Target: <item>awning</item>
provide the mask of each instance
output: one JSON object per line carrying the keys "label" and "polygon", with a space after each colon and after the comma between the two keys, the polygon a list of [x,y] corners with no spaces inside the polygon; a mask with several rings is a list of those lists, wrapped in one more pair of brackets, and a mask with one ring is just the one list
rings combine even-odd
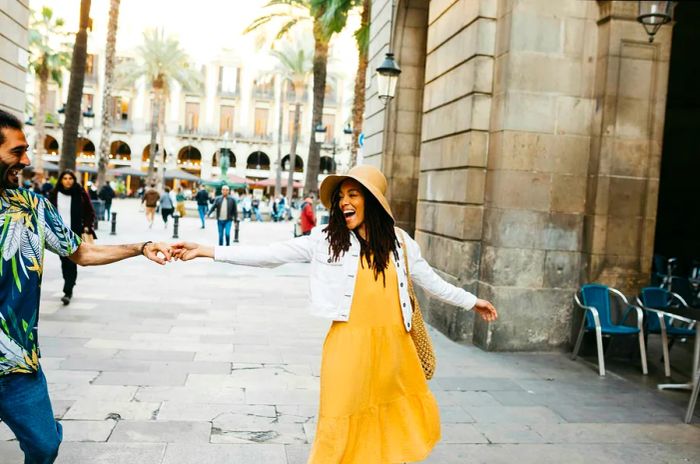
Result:
{"label": "awning", "polygon": [[147,173],[140,170],[128,167],[123,167],[121,168],[110,169],[108,173],[109,175],[118,176],[126,176],[143,177],[147,177]]}
{"label": "awning", "polygon": [[79,172],[94,174],[98,174],[98,170],[97,167],[88,165],[78,164],[75,169]]}
{"label": "awning", "polygon": [[[276,178],[269,178],[267,179],[257,181],[249,180],[248,183],[253,186],[260,187],[274,187],[276,184]],[[293,188],[302,188],[304,184],[298,181],[293,181]],[[288,185],[288,179],[283,177],[281,187],[285,189]]]}
{"label": "awning", "polygon": [[231,176],[226,179],[221,179],[208,181],[204,181],[203,184],[207,186],[219,188],[224,185],[228,185],[231,189],[243,189],[247,187],[249,181],[244,178],[236,176]]}
{"label": "awning", "polygon": [[171,170],[166,170],[164,176],[166,180],[176,179],[181,180],[196,182],[201,182],[201,178],[186,171],[178,169],[173,169]]}

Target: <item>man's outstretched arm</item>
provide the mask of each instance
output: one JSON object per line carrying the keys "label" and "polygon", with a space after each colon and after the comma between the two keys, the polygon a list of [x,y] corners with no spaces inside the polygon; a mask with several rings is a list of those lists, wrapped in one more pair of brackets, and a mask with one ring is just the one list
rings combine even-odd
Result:
{"label": "man's outstretched arm", "polygon": [[82,266],[88,266],[108,264],[132,257],[138,256],[142,254],[152,261],[162,265],[171,260],[172,255],[171,248],[168,244],[163,243],[145,242],[133,244],[115,245],[98,245],[82,242],[78,248],[69,258],[75,263]]}

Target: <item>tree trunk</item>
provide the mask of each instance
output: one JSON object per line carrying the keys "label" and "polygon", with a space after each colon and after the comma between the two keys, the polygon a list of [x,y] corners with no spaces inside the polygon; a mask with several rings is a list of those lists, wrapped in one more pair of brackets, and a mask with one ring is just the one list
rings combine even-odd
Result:
{"label": "tree trunk", "polygon": [[106,183],[106,173],[109,160],[110,150],[110,143],[114,106],[112,91],[114,80],[114,70],[116,38],[118,23],[120,0],[111,0],[110,4],[108,29],[106,45],[106,56],[102,114],[101,123],[101,127],[102,131],[99,152],[99,158],[97,184],[100,188]]}
{"label": "tree trunk", "polygon": [[[357,164],[359,145],[359,137],[363,129],[363,119],[365,106],[366,75],[368,64],[368,50],[360,44],[358,44],[358,66],[355,81],[352,113],[353,127],[353,132],[351,144],[351,154],[349,168],[351,168]],[[371,13],[371,4],[370,0],[363,0],[363,9],[361,17],[361,28],[368,27]]]}
{"label": "tree trunk", "polygon": [[72,56],[69,90],[65,112],[65,123],[63,129],[63,135],[62,150],[59,165],[60,170],[69,169],[75,170],[78,129],[81,119],[81,106],[86,67],[87,51],[87,30],[89,23],[89,16],[91,0],[81,0],[80,22],[79,31],[77,32]]}
{"label": "tree trunk", "polygon": [[313,94],[312,121],[306,172],[305,190],[308,192],[316,192],[318,188],[318,176],[320,168],[320,144],[316,143],[314,133],[316,126],[322,123],[322,119],[325,94],[328,54],[328,41],[324,38],[323,27],[318,20],[314,20],[314,26],[313,26],[315,46],[313,64]]}
{"label": "tree trunk", "polygon": [[35,149],[33,159],[34,171],[38,174],[43,174],[43,155],[45,151],[45,147],[46,129],[45,125],[47,109],[48,83],[49,74],[47,66],[44,64],[41,68],[38,74],[39,80],[39,98],[38,113],[36,119],[36,134]]}
{"label": "tree trunk", "polygon": [[169,158],[172,154],[168,155],[165,150],[165,104],[164,97],[162,97],[160,108],[158,123],[158,142],[157,159],[161,164],[160,179],[161,177],[161,186],[164,190],[166,183],[165,174]]}
{"label": "tree trunk", "polygon": [[279,121],[278,128],[278,138],[277,161],[276,173],[275,190],[276,195],[281,195],[282,179],[282,149],[284,109],[285,105],[285,99],[286,79],[282,78],[282,81],[280,87]]}
{"label": "tree trunk", "polygon": [[291,208],[291,204],[293,189],[293,177],[296,167],[296,152],[300,129],[300,123],[301,103],[298,97],[295,104],[294,121],[294,133],[292,139],[289,157],[288,189],[287,190],[287,206]]}
{"label": "tree trunk", "polygon": [[160,111],[160,101],[159,96],[155,93],[152,103],[151,126],[151,133],[149,151],[149,160],[147,176],[149,186],[152,185],[156,182],[155,175],[155,166],[156,152],[158,129],[158,122]]}

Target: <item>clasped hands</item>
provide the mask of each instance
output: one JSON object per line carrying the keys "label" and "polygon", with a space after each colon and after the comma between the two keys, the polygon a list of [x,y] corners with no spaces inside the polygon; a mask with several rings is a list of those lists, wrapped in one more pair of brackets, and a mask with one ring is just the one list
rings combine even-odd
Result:
{"label": "clasped hands", "polygon": [[143,255],[152,261],[162,265],[173,260],[188,261],[198,257],[214,257],[214,248],[209,246],[205,246],[192,242],[180,242],[173,244],[169,244],[162,242],[149,242],[143,248]]}

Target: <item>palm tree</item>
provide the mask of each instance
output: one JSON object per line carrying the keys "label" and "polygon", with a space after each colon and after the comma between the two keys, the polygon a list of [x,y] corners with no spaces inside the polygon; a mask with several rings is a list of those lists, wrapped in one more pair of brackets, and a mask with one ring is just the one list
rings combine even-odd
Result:
{"label": "palm tree", "polygon": [[151,136],[148,173],[149,183],[155,183],[155,169],[156,149],[163,150],[163,144],[157,145],[157,139],[163,140],[161,119],[164,112],[165,103],[170,91],[171,86],[176,82],[186,91],[200,90],[202,85],[201,77],[189,66],[190,60],[187,54],[181,47],[178,40],[173,37],[166,37],[162,30],[150,30],[143,33],[144,42],[137,48],[138,60],[133,62],[128,62],[118,70],[120,86],[131,87],[141,78],[145,79],[147,85],[153,93],[151,127]]}
{"label": "palm tree", "polygon": [[31,57],[29,66],[39,80],[39,97],[38,112],[35,116],[36,130],[36,150],[33,159],[35,171],[39,173],[43,172],[43,160],[45,132],[45,126],[47,115],[47,100],[49,80],[56,82],[60,87],[62,83],[62,71],[67,69],[70,58],[70,54],[64,47],[56,48],[53,43],[53,38],[66,34],[61,30],[64,24],[63,19],[54,18],[52,9],[44,6],[39,15],[33,16],[29,32],[29,48]]}
{"label": "palm tree", "polygon": [[358,65],[355,80],[353,101],[352,116],[353,123],[352,128],[353,132],[352,136],[351,153],[349,167],[351,168],[357,164],[357,157],[359,146],[359,136],[362,132],[363,128],[365,102],[366,74],[368,65],[369,35],[369,27],[371,15],[371,0],[361,0],[362,5],[361,20],[360,26],[355,33],[355,36],[358,49]]}
{"label": "palm tree", "polygon": [[89,12],[90,13],[91,0],[81,0],[79,29],[76,35],[71,62],[69,88],[65,112],[65,121],[63,129],[63,139],[61,156],[59,164],[60,169],[75,169],[76,161],[76,147],[81,114],[81,106],[87,58],[87,30],[90,24]]}
{"label": "palm tree", "polygon": [[[290,151],[289,156],[289,166],[287,190],[287,205],[291,204],[293,188],[293,176],[296,166],[296,152],[300,129],[300,121],[301,105],[303,94],[308,82],[312,69],[312,58],[308,52],[309,48],[302,40],[296,40],[283,46],[280,50],[272,50],[271,53],[278,61],[277,71],[282,78],[291,85],[295,93],[295,99],[294,124]],[[278,165],[278,169],[281,169],[281,165]]]}
{"label": "palm tree", "polygon": [[106,57],[104,87],[103,91],[102,116],[101,127],[102,131],[99,152],[98,172],[97,183],[100,187],[104,185],[106,178],[106,171],[110,153],[110,147],[111,129],[114,109],[112,95],[112,88],[114,84],[114,70],[116,38],[117,34],[120,0],[111,0],[110,4],[108,28],[106,46]]}
{"label": "palm tree", "polygon": [[334,0],[270,0],[264,7],[269,13],[255,19],[243,32],[251,32],[271,23],[280,26],[274,40],[279,40],[300,23],[312,21],[312,26],[314,41],[313,70],[313,93],[312,122],[306,173],[306,190],[311,191],[317,190],[320,161],[320,145],[315,142],[314,135],[314,130],[316,126],[321,124],[325,95],[329,44],[333,34],[341,31],[345,26],[350,9],[354,3],[350,1]]}

